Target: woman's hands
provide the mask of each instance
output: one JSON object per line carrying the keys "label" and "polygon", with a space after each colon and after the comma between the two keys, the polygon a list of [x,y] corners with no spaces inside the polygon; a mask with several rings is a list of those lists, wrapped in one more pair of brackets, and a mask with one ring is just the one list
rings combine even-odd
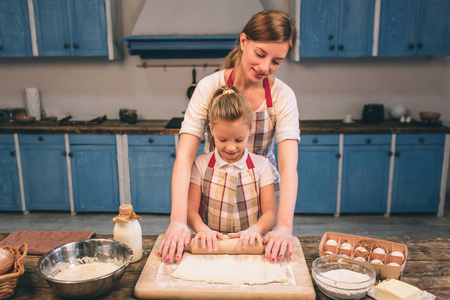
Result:
{"label": "woman's hands", "polygon": [[193,243],[194,245],[200,241],[200,247],[203,249],[207,249],[209,253],[210,252],[219,250],[218,249],[218,239],[221,240],[223,239],[223,234],[218,232],[219,231],[214,231],[210,229],[207,229],[196,233]]}
{"label": "woman's hands", "polygon": [[[161,256],[163,261],[167,261],[169,263],[180,260],[182,256],[184,247],[188,246],[191,239],[191,234],[187,224],[183,223],[175,222],[171,222],[166,232],[164,237],[158,250],[158,255]],[[176,253],[176,259],[174,260],[175,251]]]}
{"label": "woman's hands", "polygon": [[266,244],[265,255],[266,259],[270,259],[271,262],[275,262],[278,259],[283,259],[287,253],[290,257],[293,251],[293,240],[292,231],[287,227],[277,227],[274,231],[268,232],[263,241],[263,244]]}

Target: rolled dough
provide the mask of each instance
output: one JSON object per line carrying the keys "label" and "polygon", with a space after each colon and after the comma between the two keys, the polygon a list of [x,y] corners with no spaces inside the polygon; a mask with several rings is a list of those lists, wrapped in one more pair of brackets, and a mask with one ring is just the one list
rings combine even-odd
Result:
{"label": "rolled dough", "polygon": [[190,245],[185,250],[189,251],[194,254],[260,254],[264,253],[265,247],[261,241],[258,242],[252,245],[248,245],[246,249],[241,249],[241,252],[237,251],[237,247],[239,240],[238,238],[230,239],[228,236],[224,235],[222,240],[218,240],[218,247],[217,251],[210,252],[206,249],[200,247],[200,240],[198,243],[194,243],[194,237],[191,241]]}
{"label": "rolled dough", "polygon": [[180,279],[190,281],[225,284],[248,285],[259,285],[277,282],[282,283],[289,281],[279,263],[271,263],[265,259],[263,255],[199,255],[188,253],[184,253],[183,257],[179,265],[175,271],[171,276]]}

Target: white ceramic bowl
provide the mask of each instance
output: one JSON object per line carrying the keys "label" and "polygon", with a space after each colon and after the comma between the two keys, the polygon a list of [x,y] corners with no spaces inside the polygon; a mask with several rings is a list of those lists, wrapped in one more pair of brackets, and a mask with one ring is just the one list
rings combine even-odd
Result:
{"label": "white ceramic bowl", "polygon": [[[312,265],[312,276],[316,284],[324,294],[333,299],[359,299],[365,296],[368,290],[375,284],[376,274],[374,267],[367,262],[363,262],[348,258],[345,258],[339,255],[327,255],[317,258]],[[348,270],[367,275],[369,279],[361,281],[348,280],[344,278],[337,280],[324,276],[324,273],[333,270]]]}

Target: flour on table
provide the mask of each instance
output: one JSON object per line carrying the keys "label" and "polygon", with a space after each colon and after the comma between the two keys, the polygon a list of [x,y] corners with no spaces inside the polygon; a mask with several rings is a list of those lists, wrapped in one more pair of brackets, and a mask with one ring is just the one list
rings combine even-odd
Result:
{"label": "flour on table", "polygon": [[263,255],[196,255],[189,253],[185,253],[178,267],[171,276],[180,279],[189,281],[213,283],[226,284],[240,284],[255,285],[273,283],[284,283],[289,280],[279,263],[271,263],[265,259]]}

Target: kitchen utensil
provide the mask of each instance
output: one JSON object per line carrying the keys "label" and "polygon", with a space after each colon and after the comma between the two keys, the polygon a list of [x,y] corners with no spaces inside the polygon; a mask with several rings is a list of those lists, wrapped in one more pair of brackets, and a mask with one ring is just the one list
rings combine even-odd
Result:
{"label": "kitchen utensil", "polygon": [[438,121],[441,115],[440,113],[434,112],[423,111],[419,113],[419,115],[421,118],[422,122],[434,122]]}
{"label": "kitchen utensil", "polygon": [[34,87],[30,87],[25,89],[27,112],[29,116],[34,116],[38,122],[41,118],[41,104],[40,93],[39,89]]}
{"label": "kitchen utensil", "polygon": [[14,122],[15,120],[15,116],[17,115],[26,113],[26,110],[22,108],[4,108],[3,110],[2,108],[3,114],[3,118],[5,121]]}
{"label": "kitchen utensil", "polygon": [[[38,261],[36,269],[38,274],[45,279],[51,287],[63,296],[72,298],[95,297],[106,293],[113,289],[119,282],[132,258],[132,250],[127,246],[120,242],[107,239],[90,239],[88,240],[81,240],[63,245],[52,250],[43,255]],[[122,265],[118,270],[100,277],[87,280],[77,281],[53,280],[53,276],[58,273],[66,263],[69,268],[85,257],[93,258],[97,262],[108,262],[111,260],[117,259]]]}
{"label": "kitchen utensil", "polygon": [[314,288],[300,242],[295,236],[293,239],[293,255],[287,260],[282,263],[289,263],[292,271],[286,273],[289,279],[287,283],[280,284],[272,283],[264,285],[243,285],[223,284],[223,285],[184,281],[170,277],[175,270],[178,264],[167,264],[161,262],[161,258],[157,253],[164,235],[160,235],[157,240],[151,252],[135,287],[134,293],[135,297],[143,299],[163,299],[174,298],[197,299],[256,299],[260,300],[265,299],[316,299]]}
{"label": "kitchen utensil", "polygon": [[[342,257],[341,255],[328,255],[317,258],[313,261],[311,273],[313,278],[317,285],[324,294],[334,299],[359,299],[365,296],[368,290],[375,284],[376,274],[374,267],[367,262]],[[334,270],[347,270],[362,274],[367,275],[368,279],[358,281],[348,278],[349,279],[344,278],[337,280],[327,277],[326,272]],[[355,274],[356,277],[359,274]]]}
{"label": "kitchen utensil", "polygon": [[121,108],[119,111],[119,117],[121,122],[125,122],[127,121],[126,118],[126,114],[128,111],[128,109],[126,108]]}
{"label": "kitchen utensil", "polygon": [[390,113],[392,118],[395,119],[399,119],[403,116],[405,116],[405,118],[408,114],[408,111],[406,107],[402,105],[396,105],[391,109]]}
{"label": "kitchen utensil", "polygon": [[361,122],[367,124],[375,124],[384,122],[384,106],[381,104],[366,104],[368,105],[364,105],[363,111],[362,118]]}
{"label": "kitchen utensil", "polygon": [[22,123],[31,123],[35,121],[36,117],[34,116],[29,116],[25,114],[18,114],[20,115],[16,115],[15,118],[16,121]]}
{"label": "kitchen utensil", "polygon": [[187,93],[188,99],[192,99],[191,98],[197,85],[196,80],[196,73],[195,66],[192,71],[193,82],[192,83],[190,87],[188,88]]}
{"label": "kitchen utensil", "polygon": [[346,114],[344,118],[343,123],[345,123],[349,124],[354,123],[353,119],[351,114]]}

